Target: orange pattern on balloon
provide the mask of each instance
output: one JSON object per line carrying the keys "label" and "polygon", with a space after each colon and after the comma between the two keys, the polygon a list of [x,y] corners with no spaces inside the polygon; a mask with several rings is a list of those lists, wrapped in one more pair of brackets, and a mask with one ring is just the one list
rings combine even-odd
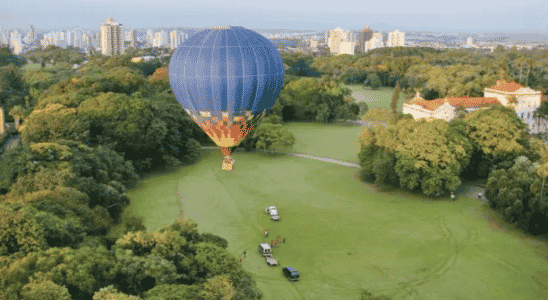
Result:
{"label": "orange pattern on balloon", "polygon": [[241,117],[238,121],[242,124],[233,124],[229,127],[227,123],[228,119],[227,117],[223,117],[223,122],[214,117],[210,118],[212,119],[200,123],[199,121],[196,122],[203,131],[219,146],[226,150],[222,150],[224,155],[227,150],[229,155],[231,151],[227,148],[237,145],[250,131],[254,127],[251,123],[248,127],[245,118]]}

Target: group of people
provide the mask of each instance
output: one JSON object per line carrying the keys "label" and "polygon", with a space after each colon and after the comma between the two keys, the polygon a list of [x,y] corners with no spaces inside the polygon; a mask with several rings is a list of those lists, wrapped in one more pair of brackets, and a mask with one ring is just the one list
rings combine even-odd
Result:
{"label": "group of people", "polygon": [[[479,192],[477,195],[479,199],[482,199],[484,195],[483,192]],[[451,194],[451,198],[454,202],[455,201],[455,197],[456,198],[453,192]]]}

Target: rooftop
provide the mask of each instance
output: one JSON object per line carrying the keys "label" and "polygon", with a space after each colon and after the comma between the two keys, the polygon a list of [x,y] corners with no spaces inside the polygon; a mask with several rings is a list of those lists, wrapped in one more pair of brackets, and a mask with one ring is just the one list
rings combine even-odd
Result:
{"label": "rooftop", "polygon": [[419,96],[419,97],[416,96],[408,103],[411,104],[419,105],[425,109],[433,111],[440,107],[446,102],[455,108],[462,105],[466,108],[479,108],[484,102],[488,105],[493,105],[500,104],[499,99],[492,97],[450,97],[440,98],[433,100],[426,100]]}
{"label": "rooftop", "polygon": [[515,82],[509,82],[502,80],[498,80],[495,86],[489,87],[489,89],[501,91],[511,92],[515,92],[524,86]]}

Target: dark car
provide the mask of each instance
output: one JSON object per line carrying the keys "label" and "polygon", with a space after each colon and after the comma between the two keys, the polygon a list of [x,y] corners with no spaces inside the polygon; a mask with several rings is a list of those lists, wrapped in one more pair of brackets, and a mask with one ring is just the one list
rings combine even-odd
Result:
{"label": "dark car", "polygon": [[288,280],[293,281],[298,281],[300,276],[298,270],[291,266],[287,266],[283,268],[283,274]]}

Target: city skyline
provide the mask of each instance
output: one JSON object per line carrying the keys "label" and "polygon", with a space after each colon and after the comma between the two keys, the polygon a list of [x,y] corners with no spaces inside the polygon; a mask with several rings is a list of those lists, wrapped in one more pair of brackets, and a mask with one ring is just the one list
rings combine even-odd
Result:
{"label": "city skyline", "polygon": [[548,13],[548,4],[538,0],[520,1],[501,0],[497,1],[479,1],[464,0],[457,3],[439,5],[439,1],[424,0],[420,1],[389,3],[369,3],[358,8],[355,1],[337,1],[337,5],[316,3],[312,5],[287,1],[265,4],[247,0],[233,1],[229,3],[218,1],[209,1],[205,4],[199,3],[186,3],[175,6],[170,2],[164,3],[136,0],[55,1],[54,3],[34,0],[26,0],[18,2],[4,1],[0,6],[0,24],[5,28],[28,28],[29,24],[33,24],[37,30],[95,30],[106,17],[111,17],[123,23],[125,27],[139,29],[143,28],[182,27],[202,28],[218,25],[242,26],[251,29],[277,29],[323,31],[338,27],[358,30],[368,23],[373,29],[384,30],[450,32],[537,32],[548,33],[548,20],[542,17]]}

